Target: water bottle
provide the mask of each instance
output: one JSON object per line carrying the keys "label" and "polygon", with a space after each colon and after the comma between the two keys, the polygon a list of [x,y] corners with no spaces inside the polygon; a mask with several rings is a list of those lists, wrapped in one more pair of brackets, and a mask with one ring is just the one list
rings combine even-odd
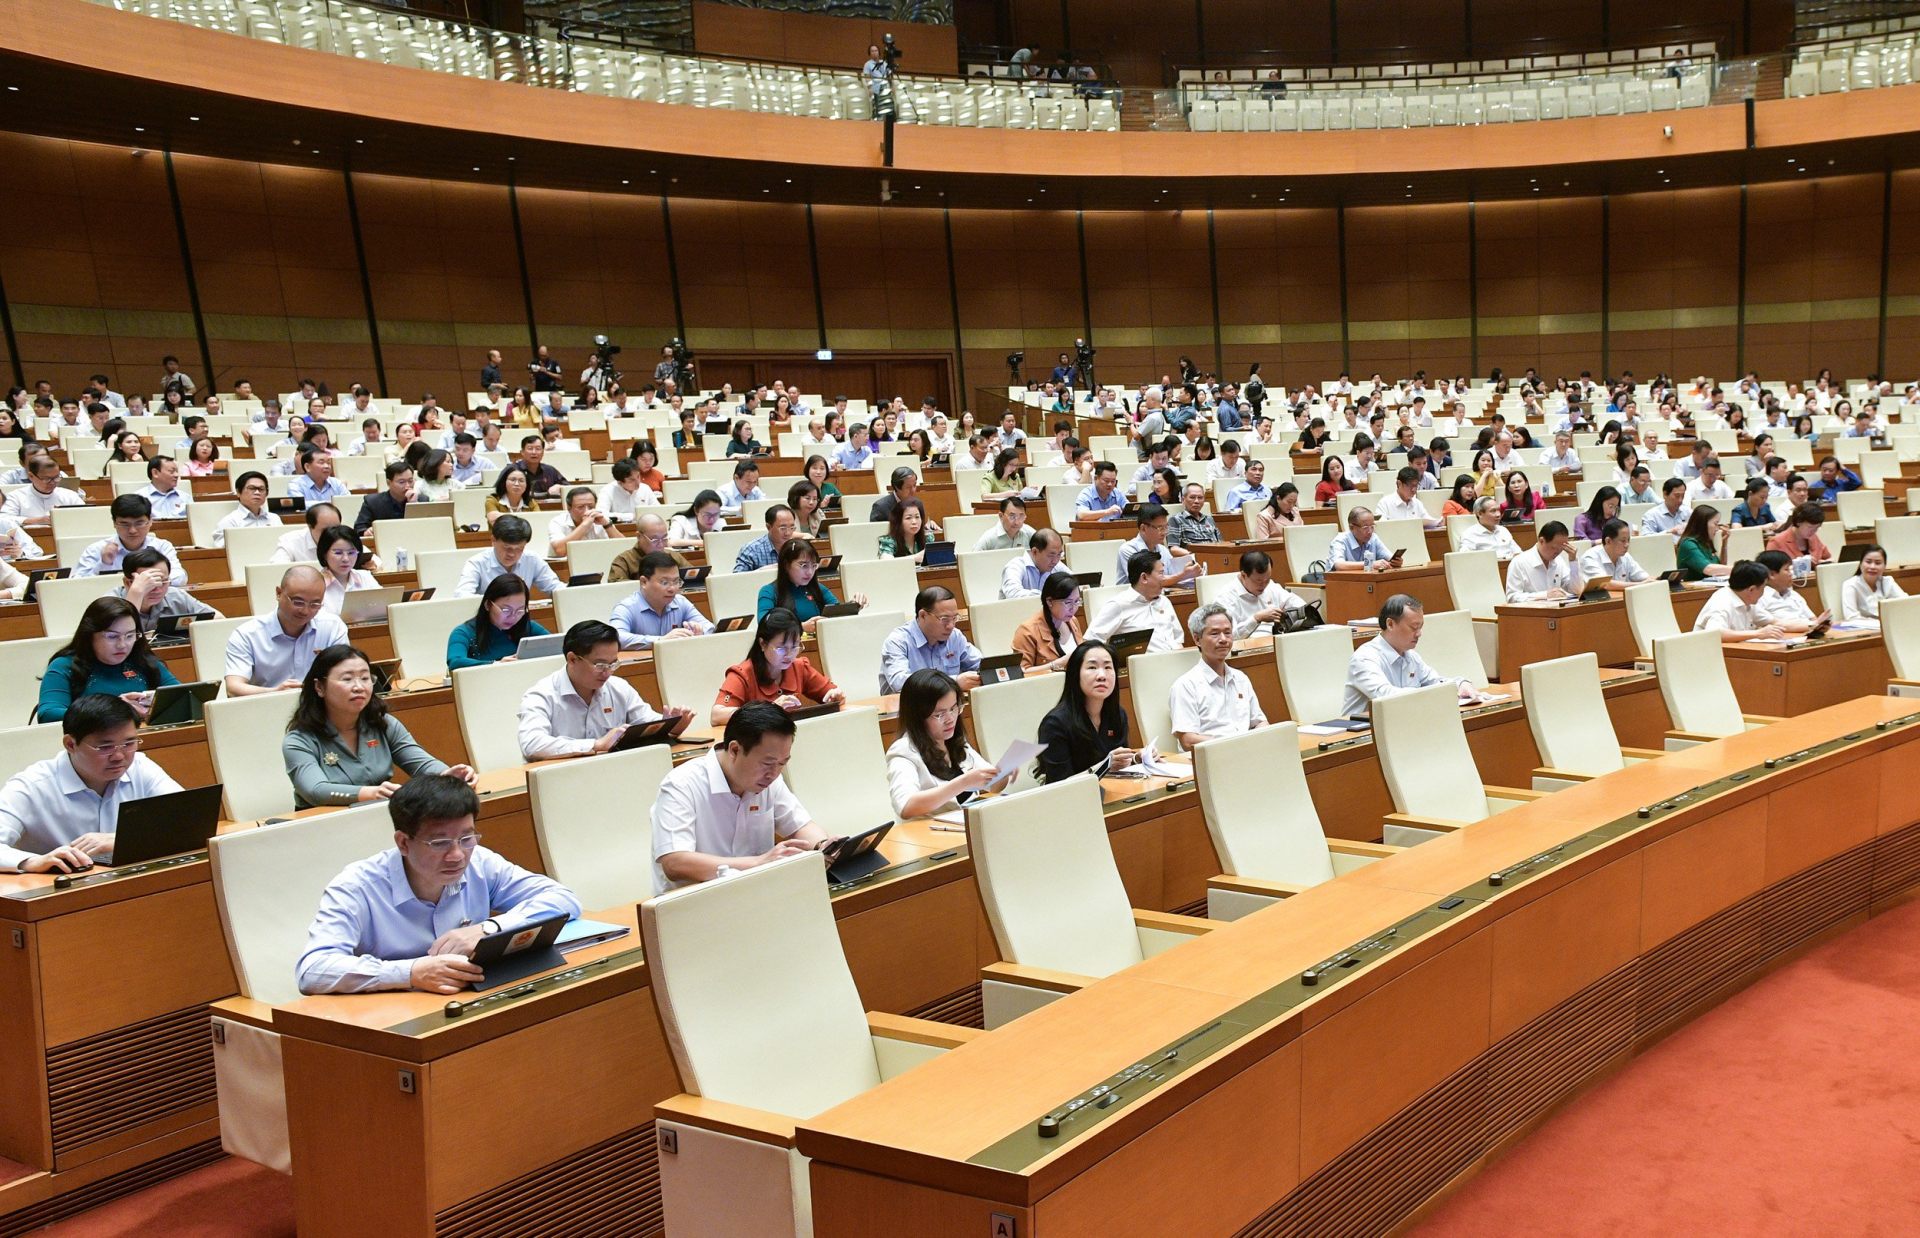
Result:
{"label": "water bottle", "polygon": [[397,550],[396,555],[396,570],[401,571],[407,570],[409,562],[409,551],[404,547]]}

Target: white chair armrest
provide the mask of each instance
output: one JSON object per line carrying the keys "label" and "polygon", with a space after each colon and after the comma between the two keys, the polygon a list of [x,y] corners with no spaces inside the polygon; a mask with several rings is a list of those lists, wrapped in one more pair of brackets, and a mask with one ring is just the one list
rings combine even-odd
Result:
{"label": "white chair armrest", "polygon": [[793,1148],[796,1121],[784,1115],[683,1093],[656,1103],[654,1109],[656,1119],[675,1122],[789,1150]]}

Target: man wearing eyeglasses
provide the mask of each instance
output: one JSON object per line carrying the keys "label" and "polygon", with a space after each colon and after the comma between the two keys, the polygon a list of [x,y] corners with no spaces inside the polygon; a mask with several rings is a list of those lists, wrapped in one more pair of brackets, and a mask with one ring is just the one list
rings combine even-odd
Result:
{"label": "man wearing eyeglasses", "polygon": [[550,878],[527,871],[482,846],[475,825],[479,799],[467,782],[449,775],[424,775],[403,785],[388,802],[396,846],[346,868],[326,889],[295,972],[303,994],[413,989],[442,994],[456,993],[483,975],[470,957],[482,937],[559,915],[577,919],[582,909],[576,895]]}
{"label": "man wearing eyeglasses", "polygon": [[611,624],[589,619],[571,626],[564,639],[564,667],[527,689],[520,704],[518,738],[523,757],[529,761],[594,755],[610,751],[630,726],[656,721],[664,716],[676,720],[672,734],[679,735],[693,715],[686,708],[672,707],[663,715],[652,708],[629,683],[614,674],[619,666],[620,634]]}
{"label": "man wearing eyeglasses", "polygon": [[235,629],[226,645],[224,680],[229,697],[287,690],[297,690],[320,650],[348,642],[347,628],[337,615],[324,610],[325,580],[318,568],[308,563],[289,567],[276,589],[276,609],[270,614],[257,617]]}
{"label": "man wearing eyeglasses", "polygon": [[153,761],[138,751],[138,715],[125,700],[97,693],[82,696],[71,704],[62,719],[64,753],[29,766],[0,788],[0,871],[66,873],[88,869],[112,852],[120,804],[183,789]]}

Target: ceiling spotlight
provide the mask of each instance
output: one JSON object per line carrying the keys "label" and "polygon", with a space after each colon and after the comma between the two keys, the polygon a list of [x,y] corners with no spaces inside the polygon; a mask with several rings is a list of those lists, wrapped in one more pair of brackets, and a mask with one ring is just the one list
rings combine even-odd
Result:
{"label": "ceiling spotlight", "polygon": [[623,185],[629,185],[631,181],[622,179],[621,184]]}
{"label": "ceiling spotlight", "polygon": [[480,167],[476,165],[472,170],[476,172],[482,171]]}
{"label": "ceiling spotlight", "polygon": [[355,139],[355,144],[364,144],[364,139]]}
{"label": "ceiling spotlight", "polygon": [[19,92],[19,87],[15,85],[10,85],[6,88],[11,92]]}
{"label": "ceiling spotlight", "polygon": [[515,161],[515,157],[511,156],[507,156],[507,162],[511,162]]}
{"label": "ceiling spotlight", "polygon": [[145,132],[144,127],[134,126],[134,132],[141,133]]}
{"label": "ceiling spotlight", "polygon": [[199,116],[189,116],[190,121],[197,122],[201,119]]}

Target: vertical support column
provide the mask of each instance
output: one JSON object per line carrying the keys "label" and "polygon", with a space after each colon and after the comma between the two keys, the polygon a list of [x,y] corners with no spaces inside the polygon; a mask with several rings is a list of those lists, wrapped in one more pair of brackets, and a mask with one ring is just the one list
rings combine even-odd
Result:
{"label": "vertical support column", "polygon": [[540,341],[536,316],[531,290],[530,275],[525,249],[523,230],[517,199],[517,189],[511,168],[508,174],[509,201],[529,336],[529,355],[537,354]]}
{"label": "vertical support column", "polygon": [[955,407],[950,412],[957,425],[959,412],[969,406],[964,361],[964,347],[957,287],[957,266],[954,253],[950,208],[942,208],[953,327],[954,351],[958,387],[956,392]]}
{"label": "vertical support column", "polygon": [[1336,208],[1339,272],[1339,288],[1341,347],[1341,367],[1343,372],[1351,372],[1349,305],[1345,210],[1343,201]]}
{"label": "vertical support column", "polygon": [[669,272],[669,278],[675,315],[677,336],[684,342],[687,336],[671,219],[669,200],[663,192],[661,199],[664,238]]}
{"label": "vertical support column", "polygon": [[188,294],[192,319],[201,359],[204,390],[210,392],[217,390],[214,369],[198,292],[187,227],[178,188],[172,153],[169,148],[163,152],[163,162]]}
{"label": "vertical support column", "polygon": [[1225,376],[1219,290],[1215,219],[1214,209],[1210,207],[1207,213],[1208,235],[1208,250],[1210,279],[1213,341],[1215,354],[1215,373]]}
{"label": "vertical support column", "polygon": [[349,161],[343,167],[344,186],[351,230],[356,252],[376,373],[376,382],[382,398],[389,395],[377,317],[366,258],[362,229],[358,214],[352,169]]}

